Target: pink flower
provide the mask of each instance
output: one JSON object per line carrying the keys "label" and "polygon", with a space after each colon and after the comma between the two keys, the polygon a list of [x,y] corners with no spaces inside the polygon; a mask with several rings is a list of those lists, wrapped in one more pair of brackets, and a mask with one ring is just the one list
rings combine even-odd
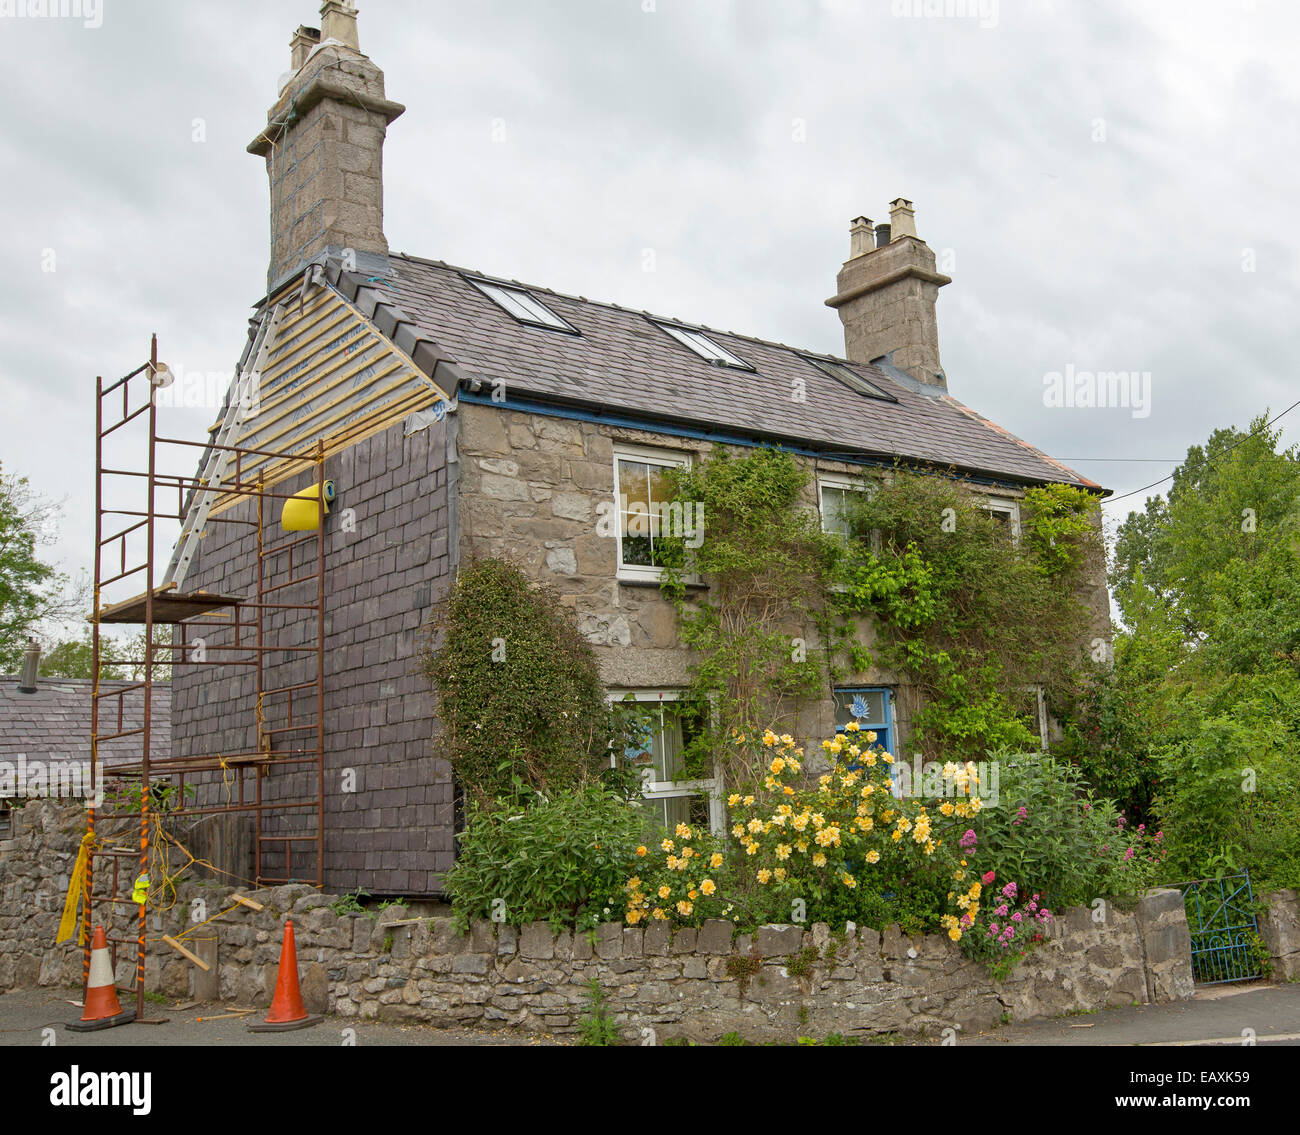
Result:
{"label": "pink flower", "polygon": [[990,923],[990,933],[993,934],[997,933],[999,928],[997,922]]}
{"label": "pink flower", "polygon": [[1003,903],[995,909],[994,913],[1004,918],[1008,913],[1008,904]]}
{"label": "pink flower", "polygon": [[963,915],[959,921],[959,924],[962,929],[969,929],[974,920],[972,915],[968,912]]}
{"label": "pink flower", "polygon": [[993,882],[995,878],[995,871],[989,871],[982,876],[982,883],[987,886]]}
{"label": "pink flower", "polygon": [[1117,821],[1117,827],[1122,828],[1126,825],[1127,821],[1125,817],[1121,814]]}
{"label": "pink flower", "polygon": [[1126,851],[1124,857],[1124,861],[1126,862],[1132,859],[1134,855],[1134,847],[1129,847]]}
{"label": "pink flower", "polygon": [[1017,894],[1017,884],[1013,881],[1004,886],[1001,893],[1009,899],[1015,899]]}
{"label": "pink flower", "polygon": [[1143,833],[1145,830],[1145,824],[1139,824],[1136,830],[1140,833]]}
{"label": "pink flower", "polygon": [[972,848],[977,842],[977,837],[972,829],[968,829],[959,839],[960,846],[964,848]]}
{"label": "pink flower", "polygon": [[1037,910],[1037,902],[1030,902],[1027,908],[1031,914]]}
{"label": "pink flower", "polygon": [[1018,923],[1023,921],[1023,914],[1018,911],[1011,915],[1012,921]]}

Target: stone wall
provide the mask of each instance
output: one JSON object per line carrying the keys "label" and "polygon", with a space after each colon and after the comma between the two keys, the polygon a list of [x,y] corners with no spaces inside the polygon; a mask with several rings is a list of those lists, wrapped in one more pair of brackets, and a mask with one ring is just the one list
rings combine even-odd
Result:
{"label": "stone wall", "polygon": [[1272,966],[1272,979],[1291,981],[1300,980],[1300,897],[1296,890],[1281,890],[1265,897],[1269,910],[1259,918],[1260,934],[1268,948]]}
{"label": "stone wall", "polygon": [[[216,948],[215,989],[224,1003],[266,1007],[273,991],[285,916],[294,919],[299,967],[308,1008],[349,1018],[418,1021],[437,1026],[485,1025],[564,1033],[575,1031],[589,1004],[588,982],[597,979],[626,1041],[683,1037],[710,1042],[733,1030],[750,1040],[793,1041],[798,1035],[969,1032],[1010,1020],[1191,997],[1190,939],[1178,892],[1155,891],[1129,913],[1108,905],[1103,921],[1083,907],[1067,911],[1051,929],[1051,936],[1002,984],[942,936],[906,937],[895,928],[769,926],[737,936],[728,922],[710,921],[698,930],[604,924],[593,935],[551,932],[544,922],[516,928],[479,921],[461,938],[448,916],[418,917],[412,908],[393,907],[374,915],[336,914],[333,897],[295,884],[250,893],[266,906],[259,914],[239,905],[185,936],[188,945],[203,955]],[[76,985],[81,979],[81,952],[70,944],[51,944],[79,830],[79,811],[40,802],[23,809],[13,854],[0,862],[0,990],[37,985]],[[205,916],[227,910],[229,888],[187,883],[168,912],[151,915],[151,937],[183,933],[199,899]],[[200,971],[155,940],[146,967],[147,987],[177,997],[193,995]],[[133,959],[120,956],[116,975],[123,990],[133,982]]]}

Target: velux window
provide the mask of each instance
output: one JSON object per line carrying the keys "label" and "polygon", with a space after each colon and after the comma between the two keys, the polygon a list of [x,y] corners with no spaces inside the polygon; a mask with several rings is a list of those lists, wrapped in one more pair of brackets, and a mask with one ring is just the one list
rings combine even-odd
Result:
{"label": "velux window", "polygon": [[575,328],[524,289],[473,278],[467,278],[471,284],[519,322],[525,324],[573,334],[579,334]]}
{"label": "velux window", "polygon": [[752,366],[721,346],[707,335],[700,331],[665,323],[655,322],[657,326],[699,356],[714,365],[731,367],[751,371],[755,370]]}
{"label": "velux window", "polygon": [[810,356],[799,356],[827,376],[835,379],[856,392],[868,397],[891,402],[898,401],[894,397],[864,378],[846,365],[837,361]]}

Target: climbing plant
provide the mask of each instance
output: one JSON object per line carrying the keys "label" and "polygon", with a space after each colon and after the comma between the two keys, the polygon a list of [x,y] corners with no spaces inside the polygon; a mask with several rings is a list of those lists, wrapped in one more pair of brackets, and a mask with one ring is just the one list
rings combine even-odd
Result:
{"label": "climbing plant", "polygon": [[869,493],[855,494],[847,509],[854,536],[838,565],[843,587],[833,598],[846,616],[870,615],[877,629],[876,660],[915,687],[921,700],[911,720],[911,744],[928,758],[967,759],[997,748],[1019,750],[1038,747],[1032,719],[1038,684],[1054,702],[1074,687],[1084,657],[1081,650],[1091,613],[1079,594],[1097,507],[1087,491],[1059,484],[1027,490],[1021,505],[1020,537],[979,505],[979,490],[954,479],[897,467]]}
{"label": "climbing plant", "polygon": [[498,797],[518,798],[521,791],[547,794],[584,785],[607,767],[612,725],[594,655],[552,590],[531,583],[519,569],[502,560],[482,559],[464,565],[447,597],[436,607],[423,663],[439,694],[442,746],[456,779],[473,803],[486,808]]}
{"label": "climbing plant", "polygon": [[[664,542],[663,591],[676,606],[682,642],[693,649],[692,696],[712,703],[711,723],[687,746],[693,772],[706,776],[720,753],[728,781],[753,778],[726,739],[795,721],[801,708],[846,674],[878,667],[892,672],[921,695],[911,721],[911,741],[925,756],[954,760],[981,756],[990,749],[1036,749],[1036,686],[1041,685],[1053,703],[1063,703],[1077,682],[1090,611],[1080,592],[1096,521],[1096,503],[1086,491],[1062,484],[1031,488],[1023,494],[1019,535],[980,506],[980,490],[955,478],[896,467],[845,502],[848,536],[824,533],[807,491],[810,474],[783,450],[757,449],[741,457],[722,447],[705,460],[670,473],[676,498],[702,508],[704,537],[693,550],[684,541]],[[859,631],[865,618],[877,632],[869,649]]]}
{"label": "climbing plant", "polygon": [[[809,476],[785,450],[756,448],[741,457],[720,446],[707,460],[669,472],[675,499],[696,504],[704,528],[695,548],[680,540],[661,544],[665,564],[660,587],[676,607],[681,641],[694,650],[691,697],[712,707],[709,721],[690,744],[684,756],[688,771],[710,776],[713,760],[722,753],[725,777],[730,781],[754,777],[737,747],[724,742],[735,733],[749,734],[793,720],[800,705],[823,688],[825,650],[806,642],[807,629],[821,618],[835,554],[834,538],[822,533],[817,516],[802,503]],[[707,591],[693,587],[695,580],[707,580]]]}

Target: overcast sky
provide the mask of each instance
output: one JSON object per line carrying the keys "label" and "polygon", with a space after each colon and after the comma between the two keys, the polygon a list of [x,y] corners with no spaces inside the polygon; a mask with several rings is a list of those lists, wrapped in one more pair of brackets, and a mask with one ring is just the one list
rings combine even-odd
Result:
{"label": "overcast sky", "polygon": [[[1295,402],[1300,156],[1300,6],[1289,0],[1081,3],[1045,0],[371,0],[360,4],[360,47],[386,72],[388,96],[407,105],[385,143],[386,231],[391,248],[539,285],[840,355],[841,323],[828,307],[854,215],[887,221],[889,200],[913,199],[919,231],[954,279],[939,295],[940,352],[953,396],[1119,494],[1164,477],[1210,431]],[[8,270],[0,278],[0,462],[65,505],[55,558],[73,573],[91,563],[95,374],[114,378],[143,362],[154,330],[164,359],[184,372],[231,373],[242,349],[250,306],[264,292],[269,230],[265,165],[244,149],[265,123],[296,25],[320,23],[312,0],[61,0],[81,17],[39,18],[33,0],[10,0],[0,21],[0,168]],[[1150,372],[1150,410],[1045,406],[1044,375],[1065,370]],[[191,414],[166,425],[199,437],[212,414]],[[1300,409],[1282,420],[1287,445],[1300,440]],[[1140,496],[1106,508],[1121,518]]]}

